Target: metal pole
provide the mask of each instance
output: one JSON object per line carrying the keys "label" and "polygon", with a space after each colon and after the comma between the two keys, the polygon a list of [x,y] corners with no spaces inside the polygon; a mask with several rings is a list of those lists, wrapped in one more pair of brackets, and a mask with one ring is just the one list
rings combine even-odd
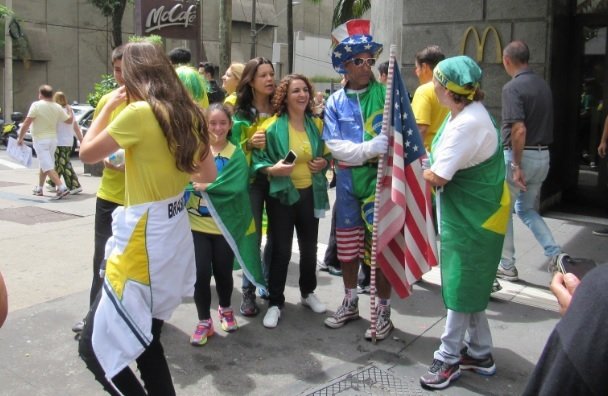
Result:
{"label": "metal pole", "polygon": [[256,57],[256,41],[257,37],[256,24],[256,4],[257,0],[253,0],[252,3],[252,9],[251,30],[251,45],[250,58],[252,59]]}
{"label": "metal pole", "polygon": [[287,42],[288,48],[288,74],[293,73],[294,63],[294,46],[293,11],[293,4],[292,0],[287,0],[287,37],[288,44]]}
{"label": "metal pole", "polygon": [[[371,264],[370,285],[370,300],[371,330],[372,342],[376,343],[377,312],[376,309],[376,282],[377,260],[377,250],[378,228],[377,223],[380,200],[380,194],[383,188],[390,188],[390,186],[383,186],[382,184],[385,174],[386,159],[385,161],[386,154],[379,156],[375,196],[373,221],[372,236]],[[381,132],[382,134],[387,135],[390,121],[391,107],[391,96],[393,81],[393,73],[396,56],[396,45],[391,45],[390,50],[388,76],[383,114]]]}
{"label": "metal pole", "polygon": [[[5,44],[4,59],[5,57],[4,66],[4,106],[3,113],[5,122],[10,122],[10,115],[13,111],[13,63],[12,40],[9,30],[10,21],[14,17],[6,15],[5,20]],[[9,11],[12,11],[12,0],[6,0],[6,6]]]}

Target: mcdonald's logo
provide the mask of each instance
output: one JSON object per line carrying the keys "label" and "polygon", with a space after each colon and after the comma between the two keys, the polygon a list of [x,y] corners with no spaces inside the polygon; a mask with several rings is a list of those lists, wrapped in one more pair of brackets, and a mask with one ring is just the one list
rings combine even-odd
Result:
{"label": "mcdonald's logo", "polygon": [[465,30],[460,47],[460,54],[464,55],[468,38],[471,33],[475,39],[476,49],[476,54],[475,59],[478,63],[483,61],[484,50],[489,33],[492,32],[495,40],[495,63],[502,63],[502,46],[499,33],[497,31],[492,25],[485,28],[481,37],[481,39],[476,27],[470,26]]}

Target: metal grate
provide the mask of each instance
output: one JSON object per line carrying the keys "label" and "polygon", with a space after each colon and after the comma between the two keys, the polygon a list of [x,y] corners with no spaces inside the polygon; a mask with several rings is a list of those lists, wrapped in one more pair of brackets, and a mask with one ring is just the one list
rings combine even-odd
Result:
{"label": "metal grate", "polygon": [[421,389],[418,381],[411,378],[398,378],[391,374],[372,365],[359,370],[355,370],[333,381],[327,385],[305,396],[356,395],[371,395],[375,396],[388,395],[425,395],[429,393]]}

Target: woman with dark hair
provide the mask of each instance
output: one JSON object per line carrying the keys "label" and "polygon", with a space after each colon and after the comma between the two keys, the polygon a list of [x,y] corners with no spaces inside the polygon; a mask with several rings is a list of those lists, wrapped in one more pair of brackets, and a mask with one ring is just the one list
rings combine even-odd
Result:
{"label": "woman with dark hair", "polygon": [[[148,42],[125,44],[122,61],[125,85],[113,93],[86,134],[80,149],[80,156],[84,163],[95,163],[122,147],[125,151],[125,204],[113,212],[112,235],[106,246],[106,267],[103,287],[86,318],[78,352],[98,380],[110,394],[141,395],[149,394],[176,395],[160,338],[162,326],[185,296],[192,296],[195,277],[194,246],[183,195],[183,188],[191,179],[202,184],[215,180],[216,168],[210,152],[207,128],[201,109],[193,102],[161,48]],[[143,381],[143,386],[128,366],[135,359]],[[126,100],[129,104],[110,122],[111,113]]]}
{"label": "woman with dark hair", "polygon": [[[273,233],[273,245],[269,270],[269,308],[263,320],[264,327],[276,328],[285,299],[284,292],[289,262],[291,256],[294,227],[296,231],[300,254],[300,271],[299,284],[302,304],[317,313],[325,313],[325,305],[320,302],[314,293],[317,284],[316,275],[316,261],[318,226],[318,221],[329,207],[325,174],[328,164],[329,156],[321,139],[322,121],[313,115],[312,106],[312,86],[306,77],[298,74],[291,74],[282,79],[273,97],[273,107],[276,114],[266,125],[266,143],[264,147],[253,151],[253,168],[268,177],[270,186],[267,207],[269,225]],[[284,160],[289,152],[294,152],[296,157],[292,163]]]}
{"label": "woman with dark hair", "polygon": [[[266,143],[265,132],[262,125],[273,113],[271,101],[275,88],[274,69],[269,59],[258,57],[247,61],[237,88],[237,100],[233,120],[231,142],[243,149],[250,164],[251,161],[251,152],[255,149],[264,149]],[[251,182],[249,187],[251,204],[257,233],[261,244],[262,222],[264,204],[268,198],[268,181],[266,175],[257,173]],[[256,280],[243,275],[242,290],[243,296],[240,311],[244,316],[255,316],[260,312],[255,300]],[[267,228],[267,242],[263,262],[264,272],[266,277],[268,262],[267,256],[272,246],[271,237],[271,227]]]}
{"label": "woman with dark hair", "polygon": [[466,56],[458,56],[440,61],[435,68],[433,81],[438,100],[451,111],[433,140],[431,152],[431,168],[424,171],[423,176],[430,184],[438,188],[437,207],[441,240],[441,271],[443,300],[448,311],[445,328],[439,349],[435,351],[432,364],[427,373],[420,378],[421,385],[428,388],[443,389],[460,376],[460,369],[467,369],[483,375],[494,375],[496,368],[492,355],[492,338],[487,318],[485,314],[502,249],[509,213],[509,193],[505,183],[505,167],[499,133],[490,115],[481,102],[483,94],[479,87],[482,71],[472,59]]}

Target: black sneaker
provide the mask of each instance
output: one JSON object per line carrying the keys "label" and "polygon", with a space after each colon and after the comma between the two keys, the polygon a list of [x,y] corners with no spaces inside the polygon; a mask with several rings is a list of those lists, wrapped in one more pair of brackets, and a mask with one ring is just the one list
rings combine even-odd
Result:
{"label": "black sneaker", "polygon": [[469,355],[465,346],[461,352],[461,358],[459,362],[460,368],[464,370],[472,370],[476,373],[487,376],[493,376],[496,372],[496,367],[493,358],[491,354],[483,358],[474,358]]}
{"label": "black sneaker", "polygon": [[420,383],[422,387],[434,389],[445,389],[453,381],[460,377],[460,371],[458,363],[450,365],[438,359],[434,359],[432,364],[427,373],[420,377]]}
{"label": "black sneaker", "polygon": [[246,289],[242,289],[242,302],[240,308],[240,312],[242,315],[250,317],[255,316],[259,313],[259,309],[256,302],[255,290]]}

